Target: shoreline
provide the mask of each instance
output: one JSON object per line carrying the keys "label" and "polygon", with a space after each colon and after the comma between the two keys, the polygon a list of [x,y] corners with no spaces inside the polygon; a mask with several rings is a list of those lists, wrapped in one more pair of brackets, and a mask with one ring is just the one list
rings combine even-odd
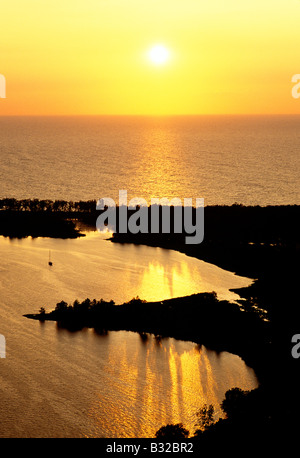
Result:
{"label": "shoreline", "polygon": [[[279,310],[277,303],[275,310],[272,303],[274,299],[274,286],[273,276],[283,278],[282,271],[288,276],[290,269],[286,269],[287,264],[292,265],[293,257],[298,255],[300,238],[298,230],[295,224],[295,218],[300,215],[300,206],[246,207],[241,205],[205,207],[205,231],[203,243],[196,245],[186,245],[182,234],[121,234],[115,233],[109,240],[113,243],[130,243],[174,250],[215,265],[223,269],[248,278],[255,279],[252,284],[245,288],[231,290],[240,295],[248,314],[257,313],[259,309],[266,310],[272,321],[280,321],[277,316]],[[62,201],[57,211],[53,211],[53,202],[49,203],[51,211],[40,210],[36,211],[4,209],[0,210],[0,233],[3,234],[3,222],[8,216],[10,221],[6,228],[12,227],[12,222],[23,220],[29,221],[29,225],[16,225],[25,236],[45,236],[63,238],[74,238],[84,236],[80,231],[81,225],[96,231],[96,219],[99,212],[95,211],[94,202],[82,202],[73,204]],[[13,205],[18,206],[24,205],[23,201],[17,202],[13,199]],[[280,284],[281,293],[285,295],[286,286]],[[7,230],[5,236],[15,236]],[[40,201],[36,201],[35,206],[41,206]],[[46,227],[50,220],[52,225]],[[33,228],[37,221],[39,226]],[[22,237],[20,233],[16,236]],[[250,359],[255,360],[254,356]]]}
{"label": "shoreline", "polygon": [[84,236],[76,227],[74,221],[70,220],[63,215],[44,212],[14,211],[7,210],[0,210],[0,235],[5,237],[14,238],[25,238],[29,236],[36,238],[39,237],[62,238],[62,239],[83,237]]}
{"label": "shoreline", "polygon": [[[126,331],[137,332],[142,336],[150,333],[158,338],[174,338],[178,340],[189,341],[199,345],[203,345],[216,352],[226,351],[241,357],[246,364],[254,370],[259,381],[263,376],[263,370],[269,349],[268,340],[270,331],[268,322],[262,321],[256,312],[242,312],[239,305],[231,302],[218,300],[215,293],[200,293],[187,296],[153,302],[148,302],[136,297],[128,302],[116,305],[113,301],[95,300],[91,301],[87,299],[81,303],[68,304],[63,301],[57,304],[54,310],[47,313],[43,311],[39,313],[23,315],[24,317],[42,322],[49,321],[55,321],[59,327],[75,332],[79,331],[85,328],[92,328],[101,333],[109,331]],[[253,359],[253,355],[258,348],[262,350],[259,359]]]}
{"label": "shoreline", "polygon": [[[299,333],[300,311],[297,303],[295,290],[299,277],[300,232],[299,227],[300,206],[256,207],[245,207],[236,205],[231,207],[216,207],[206,208],[204,241],[198,245],[186,245],[179,234],[114,234],[110,241],[114,243],[132,243],[175,250],[210,263],[239,275],[255,279],[249,287],[232,290],[242,297],[244,312],[232,309],[232,304],[225,301],[216,301],[208,294],[195,306],[196,295],[162,301],[158,303],[138,303],[134,310],[135,325],[128,317],[132,317],[128,304],[114,305],[114,311],[104,326],[108,330],[125,330],[139,332],[141,336],[145,333],[187,340],[210,348],[217,351],[228,351],[239,356],[254,370],[259,382],[259,386],[264,394],[262,400],[267,405],[268,417],[275,423],[280,422],[283,417],[290,418],[290,422],[296,425],[297,421],[298,389],[300,378],[297,360],[291,357],[291,338],[294,334]],[[48,314],[30,314],[25,317],[42,321],[49,319],[56,321],[58,326],[65,326],[75,331],[83,327],[94,327],[92,322],[81,320],[74,326],[74,322],[62,319],[51,312]],[[169,304],[178,317],[169,316],[168,323],[173,323],[173,327],[160,327],[156,324],[160,322],[159,310],[167,313]],[[95,231],[95,213],[89,213],[73,219],[80,223],[85,223]],[[152,329],[141,310],[147,306],[149,314],[156,317]],[[258,309],[266,310],[269,322],[264,322]],[[202,322],[201,334],[198,327],[190,328]],[[191,320],[184,323],[183,317],[189,316]],[[210,303],[210,308],[205,308],[205,304]]]}

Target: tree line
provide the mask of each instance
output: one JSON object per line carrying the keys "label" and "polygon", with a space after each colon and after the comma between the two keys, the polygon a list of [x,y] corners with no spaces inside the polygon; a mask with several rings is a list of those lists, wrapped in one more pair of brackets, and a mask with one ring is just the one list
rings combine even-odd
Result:
{"label": "tree line", "polygon": [[45,199],[42,200],[38,199],[24,199],[18,200],[14,198],[4,198],[0,200],[0,210],[13,211],[42,212],[95,212],[96,208],[96,200],[80,201],[53,200]]}
{"label": "tree line", "polygon": [[214,406],[205,404],[196,412],[195,432],[187,430],[182,423],[164,425],[160,429],[156,431],[155,436],[158,439],[174,441],[191,438],[200,440],[200,443],[207,443],[214,444],[216,440],[226,439],[230,442],[238,439],[249,440],[253,443],[260,444],[268,442],[273,438],[274,428],[274,418],[273,413],[276,408],[273,404],[272,399],[264,393],[264,387],[259,387],[253,390],[243,390],[238,387],[233,387],[225,393],[225,397],[220,406],[224,416],[215,421],[214,416]]}
{"label": "tree line", "polygon": [[205,345],[215,350],[220,351],[224,350],[239,354],[249,366],[254,367],[258,378],[265,369],[269,351],[270,327],[269,323],[261,319],[260,315],[253,310],[243,311],[239,305],[225,301],[219,301],[215,292],[194,294],[190,296],[170,299],[156,302],[148,302],[136,297],[122,304],[116,304],[113,300],[107,301],[87,298],[81,302],[76,299],[71,305],[62,300],[56,304],[55,309],[47,313],[42,306],[39,314],[25,315],[29,318],[56,321],[60,327],[74,331],[78,331],[86,327],[93,328],[97,331],[116,331],[121,330],[138,332],[142,338],[144,334],[151,334],[157,337],[172,337],[177,339],[186,340]]}

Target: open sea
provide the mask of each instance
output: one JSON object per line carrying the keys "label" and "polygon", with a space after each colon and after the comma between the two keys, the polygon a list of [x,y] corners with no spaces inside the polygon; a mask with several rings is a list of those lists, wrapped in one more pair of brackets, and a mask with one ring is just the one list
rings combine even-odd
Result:
{"label": "open sea", "polygon": [[112,197],[117,203],[119,190],[127,190],[129,199],[139,197],[144,198],[149,204],[152,197],[165,198],[204,198],[205,205],[240,203],[246,205],[261,205],[300,204],[300,116],[233,116],[117,117],[0,117],[0,197],[76,200],[85,200]]}

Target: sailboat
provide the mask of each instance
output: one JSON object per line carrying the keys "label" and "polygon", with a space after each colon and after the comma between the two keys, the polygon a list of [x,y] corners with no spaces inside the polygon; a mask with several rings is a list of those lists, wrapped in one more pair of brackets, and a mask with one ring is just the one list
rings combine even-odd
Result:
{"label": "sailboat", "polygon": [[51,266],[53,265],[52,261],[50,259],[50,249],[49,251],[49,258],[48,265]]}

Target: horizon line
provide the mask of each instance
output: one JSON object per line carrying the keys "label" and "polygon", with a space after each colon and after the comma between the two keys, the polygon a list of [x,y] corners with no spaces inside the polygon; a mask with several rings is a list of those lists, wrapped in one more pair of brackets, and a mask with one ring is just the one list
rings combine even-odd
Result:
{"label": "horizon line", "polygon": [[0,114],[0,118],[9,117],[182,117],[219,116],[299,116],[300,113],[206,113],[190,114],[187,113],[183,114]]}

